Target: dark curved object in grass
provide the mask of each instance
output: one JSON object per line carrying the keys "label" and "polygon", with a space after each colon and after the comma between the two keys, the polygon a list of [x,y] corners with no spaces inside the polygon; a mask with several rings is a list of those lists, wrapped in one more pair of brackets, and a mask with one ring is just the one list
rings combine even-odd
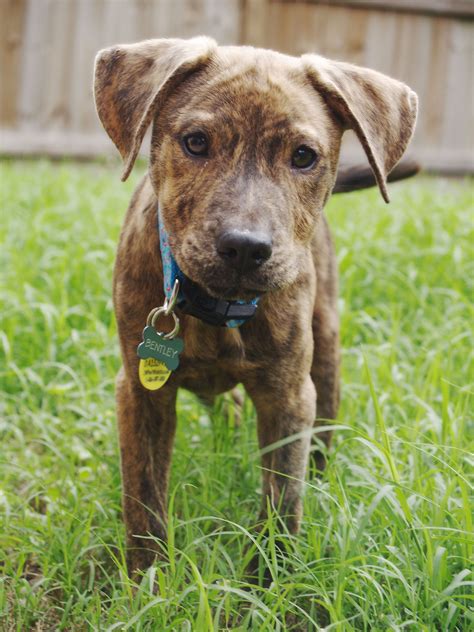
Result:
{"label": "dark curved object in grass", "polygon": [[[332,193],[345,193],[353,191],[372,187],[376,185],[376,179],[370,167],[363,164],[351,165],[347,165],[341,164],[339,167],[335,184]],[[420,166],[418,162],[411,158],[403,158],[390,173],[387,178],[388,182],[394,182],[414,176],[420,171]]]}

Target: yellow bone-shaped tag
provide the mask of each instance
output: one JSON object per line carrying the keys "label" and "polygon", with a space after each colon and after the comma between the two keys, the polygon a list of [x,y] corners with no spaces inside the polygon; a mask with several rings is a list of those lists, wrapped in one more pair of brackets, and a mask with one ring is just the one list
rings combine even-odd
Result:
{"label": "yellow bone-shaped tag", "polygon": [[144,388],[152,391],[157,390],[165,384],[171,373],[164,363],[153,358],[149,358],[145,359],[140,359],[139,366],[139,376],[140,382]]}

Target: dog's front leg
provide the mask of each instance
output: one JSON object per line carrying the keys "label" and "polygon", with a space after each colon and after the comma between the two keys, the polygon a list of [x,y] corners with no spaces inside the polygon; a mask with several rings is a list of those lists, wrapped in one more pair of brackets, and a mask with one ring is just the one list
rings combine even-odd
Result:
{"label": "dog's front leg", "polygon": [[165,542],[167,530],[167,492],[172,449],[176,424],[176,414],[175,410],[176,390],[168,387],[154,393],[147,392],[139,384],[130,384],[122,370],[117,381],[118,420],[121,460],[123,495],[123,509],[127,538],[127,564],[129,574],[145,569],[152,564],[159,549],[159,545],[147,536],[153,536]]}
{"label": "dog's front leg", "polygon": [[[298,532],[302,508],[301,495],[308,459],[311,439],[310,433],[316,414],[316,391],[310,376],[305,374],[299,378],[288,372],[266,384],[259,383],[258,388],[247,388],[257,410],[259,444],[262,451],[263,481],[263,500],[261,518],[265,520],[269,498],[273,507],[277,508],[289,531],[293,533]],[[281,441],[281,446],[272,450],[271,445]]]}

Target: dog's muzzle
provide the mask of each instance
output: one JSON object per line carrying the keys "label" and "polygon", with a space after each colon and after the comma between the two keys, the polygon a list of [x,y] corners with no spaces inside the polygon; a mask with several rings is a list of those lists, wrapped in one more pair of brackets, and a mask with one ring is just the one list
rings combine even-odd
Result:
{"label": "dog's muzzle", "polygon": [[[177,306],[183,312],[212,325],[232,327],[239,327],[254,316],[258,306],[258,295],[249,301],[237,300],[227,300],[209,296],[204,290],[185,275],[179,267],[171,250],[169,237],[163,224],[159,204],[158,207],[158,228],[163,269],[163,281],[165,297],[169,300],[178,281],[178,291]],[[236,231],[232,231],[223,236],[222,255],[237,263],[241,269],[245,266],[247,270],[254,269],[270,257],[271,253],[271,242],[260,235]]]}
{"label": "dog's muzzle", "polygon": [[242,274],[248,273],[253,271],[259,267],[271,257],[272,251],[272,243],[270,237],[264,233],[258,232],[243,231],[235,229],[226,231],[219,235],[216,241],[216,248],[219,255],[228,265]]}

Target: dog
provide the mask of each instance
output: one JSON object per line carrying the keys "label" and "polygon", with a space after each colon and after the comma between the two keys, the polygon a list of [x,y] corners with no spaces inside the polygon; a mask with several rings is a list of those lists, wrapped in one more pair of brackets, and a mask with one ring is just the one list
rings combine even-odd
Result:
{"label": "dog", "polygon": [[[302,511],[301,494],[309,457],[314,471],[323,470],[326,456],[311,443],[313,426],[336,418],[339,400],[339,337],[336,259],[323,209],[334,188],[344,190],[344,176],[336,182],[341,141],[345,129],[353,130],[361,144],[383,198],[388,202],[387,177],[401,158],[413,134],[417,113],[417,95],[402,83],[377,72],[308,53],[298,58],[272,51],[241,46],[219,46],[207,36],[188,39],[158,39],[100,50],[95,62],[94,93],[98,117],[124,160],[123,181],[129,176],[148,127],[152,127],[149,171],[135,190],[121,232],[114,273],[114,303],[123,363],[116,386],[128,568],[131,574],[151,566],[167,533],[167,488],[176,421],[175,403],[178,387],[188,389],[207,401],[241,383],[256,407],[263,476],[262,521],[269,505],[277,507],[290,533],[297,533]],[[163,353],[146,367],[159,366],[158,388],[148,386],[141,367],[148,353]],[[170,341],[171,330],[179,321],[180,337]],[[171,372],[165,353],[180,361]],[[324,431],[317,436],[329,446],[330,432]],[[177,271],[168,280],[170,262]],[[276,449],[263,450],[280,441]]]}

